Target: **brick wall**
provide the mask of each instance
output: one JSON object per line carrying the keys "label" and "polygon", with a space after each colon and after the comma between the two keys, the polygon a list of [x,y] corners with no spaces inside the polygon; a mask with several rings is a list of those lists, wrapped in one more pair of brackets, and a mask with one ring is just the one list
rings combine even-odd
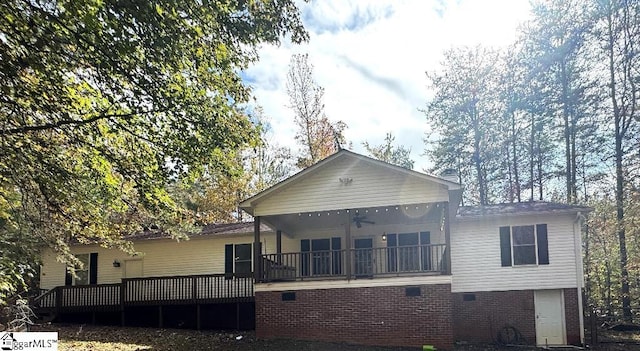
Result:
{"label": "brick wall", "polygon": [[577,288],[571,289],[564,289],[565,316],[567,337],[567,344],[580,345],[580,335],[579,312],[578,303]]}
{"label": "brick wall", "polygon": [[451,289],[449,284],[419,286],[420,296],[406,296],[405,287],[386,287],[352,288],[295,291],[295,301],[282,301],[282,292],[256,292],[256,334],[258,338],[286,338],[320,340],[384,346],[409,346],[434,345],[439,349],[451,349],[453,342],[451,315]]}
{"label": "brick wall", "polygon": [[464,293],[453,293],[453,312],[454,340],[461,341],[489,343],[497,341],[496,336],[501,329],[506,326],[511,326],[517,329],[528,344],[535,344],[535,316],[533,291],[523,291],[485,292],[477,292],[470,294],[475,296],[475,301],[464,301]]}
{"label": "brick wall", "polygon": [[[464,293],[454,293],[452,306],[453,312],[454,341],[462,341],[488,343],[495,342],[498,332],[505,326],[513,326],[520,332],[526,344],[536,344],[534,293],[531,289],[525,291],[479,292],[472,293],[475,297],[475,301],[464,301]],[[567,344],[580,344],[579,312],[576,289],[564,289],[565,316],[567,337]]]}

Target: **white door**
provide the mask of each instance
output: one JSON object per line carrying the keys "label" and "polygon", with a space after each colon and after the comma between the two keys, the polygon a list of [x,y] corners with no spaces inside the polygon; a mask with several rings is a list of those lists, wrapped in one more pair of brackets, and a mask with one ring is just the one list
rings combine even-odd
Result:
{"label": "white door", "polygon": [[143,277],[143,261],[139,259],[135,260],[126,260],[125,262],[124,277],[127,278],[134,278]]}
{"label": "white door", "polygon": [[566,345],[565,336],[564,305],[563,290],[538,290],[534,292],[534,297],[536,320],[536,341],[537,345]]}

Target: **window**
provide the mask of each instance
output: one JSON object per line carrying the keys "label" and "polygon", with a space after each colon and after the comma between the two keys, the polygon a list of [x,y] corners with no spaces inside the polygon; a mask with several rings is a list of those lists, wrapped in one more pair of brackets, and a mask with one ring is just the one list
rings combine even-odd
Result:
{"label": "window", "polygon": [[74,279],[74,285],[89,285],[89,269],[90,267],[89,254],[79,254],[75,256],[82,264],[82,266],[75,266],[75,272],[76,276]]}
{"label": "window", "polygon": [[231,279],[234,274],[245,276],[251,275],[253,271],[252,251],[253,247],[252,244],[227,244],[225,247],[225,274],[227,279]]}
{"label": "window", "polygon": [[[82,285],[97,284],[97,279],[98,253],[92,253],[88,254],[78,254],[74,256],[82,263],[75,267],[66,267],[65,285]],[[73,273],[73,272],[75,272],[75,277]]]}
{"label": "window", "polygon": [[500,227],[501,256],[502,266],[531,265],[542,265],[549,264],[547,234],[547,224],[538,224],[536,225],[530,225],[506,227]]}

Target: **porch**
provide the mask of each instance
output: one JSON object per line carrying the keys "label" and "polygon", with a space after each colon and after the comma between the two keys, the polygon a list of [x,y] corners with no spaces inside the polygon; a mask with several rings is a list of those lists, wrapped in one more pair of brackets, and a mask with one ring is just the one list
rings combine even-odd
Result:
{"label": "porch", "polygon": [[445,260],[447,244],[425,244],[421,245],[385,247],[370,247],[340,250],[319,250],[302,252],[267,254],[262,255],[261,277],[258,281],[263,282],[291,281],[317,279],[357,279],[424,274],[447,274],[447,264]]}
{"label": "porch", "polygon": [[[121,283],[72,286],[59,286],[44,293],[31,302],[35,312],[41,315],[48,314],[54,316],[85,313],[93,314],[93,321],[96,315],[102,313],[119,313],[120,325],[132,324],[125,321],[125,311],[136,311],[144,308],[153,310],[157,321],[153,323],[159,327],[163,327],[163,307],[167,311],[171,308],[177,306],[192,306],[194,310],[194,315],[189,317],[194,320],[194,327],[201,329],[201,306],[221,305],[225,304],[234,305],[238,315],[242,304],[254,303],[254,277],[250,275],[226,274],[212,274],[208,275],[177,276],[169,277],[128,278],[122,279]],[[126,318],[134,317],[135,312]],[[241,319],[236,316],[237,324]]]}
{"label": "porch", "polygon": [[[427,203],[316,211],[255,217],[254,238],[254,257],[259,257],[253,262],[256,283],[267,283],[283,281],[320,280],[345,280],[417,275],[450,275],[450,219],[452,215],[448,202]],[[261,245],[260,222],[266,223],[276,230],[276,245],[266,255]]]}

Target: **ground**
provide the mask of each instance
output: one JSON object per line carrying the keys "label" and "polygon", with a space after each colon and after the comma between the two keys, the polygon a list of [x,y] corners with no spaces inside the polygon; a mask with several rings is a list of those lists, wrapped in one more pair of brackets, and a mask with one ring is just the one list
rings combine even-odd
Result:
{"label": "ground", "polygon": [[[292,340],[256,340],[253,332],[227,332],[142,328],[128,328],[80,325],[51,324],[34,328],[34,331],[58,331],[60,340],[59,351],[71,350],[78,351],[140,351],[144,350],[155,351],[207,350],[224,351],[264,351],[268,350],[291,351],[305,350],[312,351],[332,351],[336,350],[349,351],[405,351],[418,349],[371,347],[323,342],[308,342]],[[608,332],[599,338],[605,342],[587,349],[597,351],[640,351],[640,332]],[[531,351],[536,348],[530,347],[482,345],[457,345],[455,351],[506,350],[514,351],[527,350]]]}

